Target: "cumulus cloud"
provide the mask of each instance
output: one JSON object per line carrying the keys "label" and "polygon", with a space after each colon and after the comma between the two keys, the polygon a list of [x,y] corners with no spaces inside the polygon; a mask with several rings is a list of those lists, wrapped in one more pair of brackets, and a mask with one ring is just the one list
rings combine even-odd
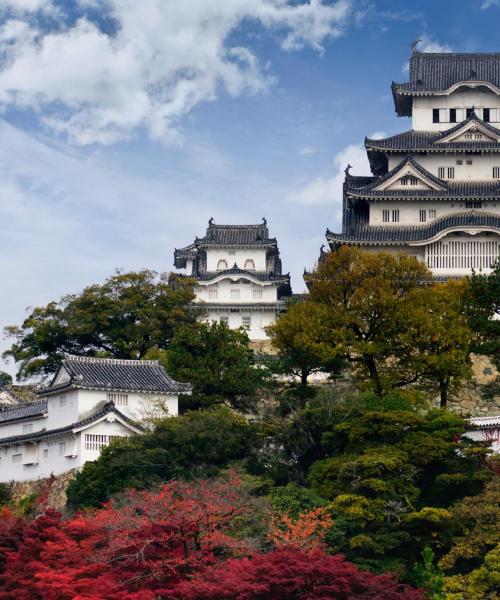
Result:
{"label": "cumulus cloud", "polygon": [[[199,103],[213,100],[221,88],[234,97],[244,92],[256,93],[265,88],[270,79],[262,60],[249,48],[234,42],[234,35],[246,22],[266,30],[280,40],[282,50],[289,51],[308,46],[322,53],[324,41],[343,35],[352,15],[351,0],[338,0],[332,3],[321,0],[233,0],[229,2],[160,0],[102,0],[100,8],[115,26],[106,28],[90,18],[87,9],[94,4],[88,0],[75,0],[82,12],[79,18],[72,21],[58,3],[56,10],[49,0],[0,0],[10,11],[10,18],[0,28],[0,107],[34,111],[48,128],[78,144],[110,144],[129,137],[141,127],[154,139],[175,139],[178,132],[178,121]],[[42,14],[50,5],[55,11],[49,20]],[[48,20],[54,25],[47,29]]]}
{"label": "cumulus cloud", "polygon": [[[342,188],[345,176],[344,170],[349,163],[352,168],[349,172],[354,175],[370,175],[370,168],[365,149],[362,144],[350,144],[336,154],[333,160],[334,172],[332,176],[319,176],[304,184],[290,194],[289,199],[300,204],[311,205],[331,204],[339,213],[342,200]],[[384,132],[377,132],[369,137],[380,138],[385,136]]]}

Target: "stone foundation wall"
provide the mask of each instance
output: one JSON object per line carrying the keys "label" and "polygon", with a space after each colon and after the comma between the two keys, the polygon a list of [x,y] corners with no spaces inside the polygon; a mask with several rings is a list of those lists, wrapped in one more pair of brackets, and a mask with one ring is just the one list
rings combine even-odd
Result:
{"label": "stone foundation wall", "polygon": [[478,417],[479,416],[495,416],[500,414],[500,375],[488,357],[483,356],[473,355],[472,359],[473,381],[464,384],[458,392],[449,400],[449,408],[464,416]]}
{"label": "stone foundation wall", "polygon": [[19,482],[13,482],[10,487],[10,492],[11,500],[14,504],[20,501],[33,496],[40,497],[44,494],[48,494],[46,500],[38,506],[35,499],[34,506],[34,516],[46,508],[52,508],[62,512],[65,507],[67,498],[66,495],[66,490],[70,480],[75,476],[75,471],[73,470],[50,479],[41,479],[33,481]]}

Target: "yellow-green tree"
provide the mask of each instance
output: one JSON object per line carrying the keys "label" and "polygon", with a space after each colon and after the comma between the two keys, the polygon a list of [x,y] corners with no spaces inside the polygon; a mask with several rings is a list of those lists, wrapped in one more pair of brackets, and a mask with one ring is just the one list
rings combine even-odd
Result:
{"label": "yellow-green tree", "polygon": [[327,343],[353,365],[359,376],[370,380],[376,393],[380,395],[389,389],[409,384],[418,379],[413,371],[398,363],[398,357],[401,353],[401,333],[407,330],[411,319],[415,293],[421,289],[422,283],[430,278],[430,273],[422,263],[409,256],[384,253],[373,253],[354,248],[343,247],[328,255],[309,278],[310,300],[322,306],[325,314],[324,327],[328,329]]}

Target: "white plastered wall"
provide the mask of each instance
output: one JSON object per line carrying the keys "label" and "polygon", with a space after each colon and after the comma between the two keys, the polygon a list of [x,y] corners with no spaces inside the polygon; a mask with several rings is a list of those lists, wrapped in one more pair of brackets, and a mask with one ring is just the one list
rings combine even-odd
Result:
{"label": "white plastered wall", "polygon": [[[451,181],[484,181],[493,179],[493,167],[500,167],[500,154],[484,154],[480,155],[474,154],[470,155],[463,153],[448,154],[443,152],[438,154],[420,155],[415,155],[414,158],[422,167],[433,175],[439,178],[439,167],[445,167],[445,181],[447,178],[447,171],[448,167],[454,167],[454,179]],[[397,166],[404,157],[400,155],[393,154],[389,156],[388,169],[391,170]],[[412,186],[411,189],[418,189],[419,186]],[[408,190],[411,186],[407,186],[403,189]],[[467,161],[472,161],[472,164],[467,164]],[[460,160],[462,164],[458,164]]]}
{"label": "white plastered wall", "polygon": [[[383,200],[370,204],[370,225],[396,226],[401,225],[426,225],[438,218],[459,212],[470,210],[466,205],[465,200],[453,202],[447,201],[434,201],[423,198],[420,200],[411,201]],[[479,212],[495,213],[500,214],[500,202],[484,201],[481,208],[476,210]],[[399,223],[392,223],[392,210],[399,209]],[[390,222],[383,222],[383,210],[390,210]],[[426,210],[426,222],[420,222],[420,210]],[[431,217],[430,211],[435,211],[436,217]]]}
{"label": "white plastered wall", "polygon": [[220,260],[225,260],[228,268],[232,268],[236,264],[241,269],[246,269],[245,264],[247,260],[253,260],[256,271],[266,271],[266,258],[267,248],[257,249],[250,249],[240,248],[236,249],[226,248],[209,248],[207,251],[207,271],[216,271]]}
{"label": "white plastered wall", "polygon": [[[449,129],[466,118],[465,108],[474,107],[479,117],[482,118],[482,108],[490,108],[491,122],[494,126],[500,126],[500,97],[486,88],[476,89],[468,89],[463,87],[449,95],[419,96],[413,97],[412,118],[412,126],[414,130],[423,131],[443,131]],[[445,118],[448,120],[440,123],[433,123],[432,108],[442,109],[440,121]],[[457,108],[457,123],[450,123],[448,118],[450,108]]]}

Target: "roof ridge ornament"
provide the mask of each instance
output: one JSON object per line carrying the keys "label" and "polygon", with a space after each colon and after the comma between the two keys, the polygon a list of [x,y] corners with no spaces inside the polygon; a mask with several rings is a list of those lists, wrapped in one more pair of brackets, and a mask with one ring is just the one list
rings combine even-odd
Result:
{"label": "roof ridge ornament", "polygon": [[351,164],[349,162],[344,170],[344,171],[346,178],[351,176],[349,171],[353,168]]}
{"label": "roof ridge ornament", "polygon": [[411,44],[411,49],[412,53],[416,53],[419,52],[418,48],[418,44],[422,41],[422,39],[418,37],[414,39],[414,40]]}

